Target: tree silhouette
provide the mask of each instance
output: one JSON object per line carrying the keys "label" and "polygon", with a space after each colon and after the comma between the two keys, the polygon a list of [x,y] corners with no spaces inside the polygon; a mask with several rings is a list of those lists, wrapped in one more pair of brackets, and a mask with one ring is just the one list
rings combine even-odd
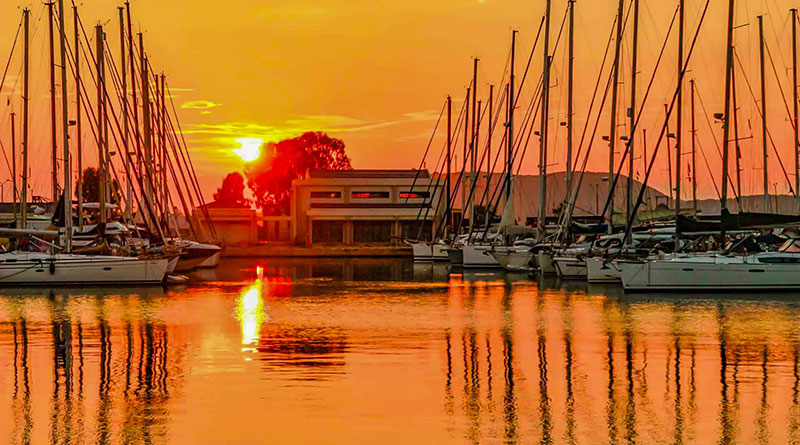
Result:
{"label": "tree silhouette", "polygon": [[244,198],[245,180],[241,173],[237,172],[233,172],[228,174],[224,179],[221,186],[213,196],[215,201],[215,206],[220,207],[236,208],[241,207],[249,207],[251,200]]}
{"label": "tree silhouette", "polygon": [[267,215],[288,215],[290,211],[290,200],[292,181],[304,175],[308,169],[336,170],[347,170],[352,168],[350,160],[345,151],[345,145],[342,140],[333,138],[322,132],[308,132],[298,137],[264,145],[261,149],[261,154],[258,159],[248,164],[245,169],[248,185],[254,193],[258,207]]}
{"label": "tree silhouette", "polygon": [[[81,185],[83,202],[100,202],[100,174],[97,168],[93,167],[89,167],[83,170],[81,177]],[[106,201],[112,203],[119,203],[121,190],[117,181],[113,180],[107,190],[107,197]],[[78,190],[76,187],[75,192],[76,199],[78,196]]]}

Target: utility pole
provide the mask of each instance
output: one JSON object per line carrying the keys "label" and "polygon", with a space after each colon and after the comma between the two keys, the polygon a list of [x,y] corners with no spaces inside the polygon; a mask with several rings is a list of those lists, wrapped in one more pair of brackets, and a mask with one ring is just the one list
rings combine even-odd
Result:
{"label": "utility pole", "polygon": [[543,81],[541,95],[541,114],[539,166],[538,203],[539,205],[537,222],[539,239],[543,240],[546,236],[547,196],[546,188],[547,186],[547,149],[548,135],[549,103],[550,73],[550,20],[551,0],[545,0],[545,22],[544,39],[543,62]]}
{"label": "utility pole", "polygon": [[[120,27],[120,69],[122,89],[121,95],[122,103],[122,117],[123,123],[122,148],[125,152],[121,154],[124,171],[129,172],[128,160],[129,162],[130,144],[129,111],[128,107],[127,66],[127,57],[125,33],[125,28],[126,24],[124,14],[124,7],[118,7]],[[126,177],[125,206],[125,216],[127,220],[132,220],[132,185],[131,180],[132,176],[128,173]]]}
{"label": "utility pole", "polygon": [[798,196],[798,202],[800,205],[800,129],[798,126],[800,120],[798,116],[800,113],[798,109],[799,107],[800,97],[798,97],[798,51],[797,47],[798,39],[797,31],[798,17],[798,8],[791,9],[792,27],[792,52],[793,56],[792,63],[792,77],[793,81],[792,85],[793,99],[794,142],[795,174],[795,191]]}
{"label": "utility pole", "polygon": [[30,10],[26,8],[23,11],[24,33],[23,91],[23,126],[22,167],[22,185],[21,208],[21,229],[27,229],[27,202],[28,180],[28,160],[29,138],[29,89],[30,35],[29,30],[30,14]]}
{"label": "utility pole", "polygon": [[508,119],[507,124],[508,128],[507,147],[507,172],[508,178],[506,186],[506,192],[507,200],[513,199],[512,195],[513,163],[514,118],[515,100],[514,96],[515,78],[515,61],[516,39],[517,31],[512,29],[511,57],[510,60],[510,72],[508,92],[507,98],[508,102]]}
{"label": "utility pole", "polygon": [[608,174],[609,200],[610,204],[609,208],[608,231],[609,234],[613,233],[614,197],[614,191],[612,187],[614,183],[615,169],[615,153],[617,117],[618,88],[619,82],[620,60],[621,47],[623,34],[623,28],[622,23],[624,19],[623,14],[624,4],[624,0],[619,0],[618,4],[617,23],[614,64],[613,71],[613,77],[611,110],[609,144],[609,169]]}
{"label": "utility pole", "polygon": [[105,63],[103,30],[102,25],[96,25],[95,29],[96,49],[97,92],[97,117],[98,151],[99,185],[99,219],[100,223],[106,223],[107,181],[107,175],[105,159],[105,140],[106,138],[104,121],[105,117],[104,109],[105,107]]}
{"label": "utility pole", "polygon": [[446,138],[447,142],[446,165],[446,176],[445,180],[446,194],[446,217],[445,215],[446,227],[445,238],[448,238],[451,229],[452,223],[451,197],[452,190],[451,185],[451,177],[452,145],[452,99],[449,94],[447,97],[447,134]]}
{"label": "utility pole", "polygon": [[675,163],[675,198],[676,196],[675,205],[676,233],[675,240],[675,251],[680,250],[680,234],[677,228],[677,223],[680,216],[681,208],[681,183],[682,159],[683,115],[683,86],[685,23],[685,0],[679,0],[679,19],[678,52],[678,73],[677,110],[676,146]]}
{"label": "utility pole", "polygon": [[[735,0],[729,0],[726,57],[725,102],[725,109],[723,115],[723,143],[722,166],[721,205],[721,214],[724,215],[728,210],[727,206],[728,180],[729,145],[729,135],[731,87],[733,58],[733,47],[732,43]],[[719,244],[722,249],[725,239],[724,223],[721,230]]]}
{"label": "utility pole", "polygon": [[83,171],[82,127],[82,90],[80,69],[81,63],[81,49],[79,29],[80,25],[77,5],[73,7],[74,31],[74,60],[75,72],[76,94],[76,148],[77,168],[78,174],[76,183],[77,195],[77,204],[78,226],[80,232],[83,228],[83,181],[82,177]]}
{"label": "utility pole", "polygon": [[55,82],[54,26],[54,2],[45,3],[48,7],[49,27],[49,42],[50,84],[51,142],[51,149],[52,173],[51,177],[52,187],[52,200],[54,207],[59,199],[58,186],[58,170],[57,147],[56,111]]}
{"label": "utility pole", "polygon": [[63,0],[58,0],[59,15],[60,23],[60,37],[61,89],[62,103],[63,155],[64,175],[63,179],[64,205],[64,216],[65,238],[64,249],[65,253],[71,253],[72,249],[72,231],[73,223],[71,189],[71,172],[69,142],[68,101],[67,68],[67,63],[66,48],[67,44],[66,33],[66,20],[64,12]]}
{"label": "utility pole", "polygon": [[[634,184],[635,140],[636,111],[637,103],[636,95],[638,62],[639,7],[639,0],[634,0],[634,19],[633,38],[632,59],[631,82],[631,104],[628,112],[630,131],[627,142],[628,146],[628,169],[626,207],[627,221],[633,222],[634,214],[633,190]],[[624,242],[625,247],[631,244],[631,234],[626,230],[627,235]]]}
{"label": "utility pole", "polygon": [[567,144],[566,177],[566,197],[570,196],[572,185],[572,180],[573,136],[574,95],[574,16],[575,0],[569,0],[569,29],[568,58],[568,93],[567,116]]}
{"label": "utility pole", "polygon": [[693,208],[695,215],[698,211],[697,188],[696,152],[696,136],[695,105],[695,79],[690,79],[691,93],[691,129],[692,137],[691,142],[692,152],[691,156],[692,164],[692,186]]}
{"label": "utility pole", "polygon": [[763,166],[763,179],[764,201],[764,212],[771,213],[771,205],[769,195],[768,162],[767,141],[767,115],[765,67],[765,45],[763,23],[763,16],[757,16],[759,28],[760,62],[760,70],[761,80],[760,85],[761,89],[762,127],[762,144]]}

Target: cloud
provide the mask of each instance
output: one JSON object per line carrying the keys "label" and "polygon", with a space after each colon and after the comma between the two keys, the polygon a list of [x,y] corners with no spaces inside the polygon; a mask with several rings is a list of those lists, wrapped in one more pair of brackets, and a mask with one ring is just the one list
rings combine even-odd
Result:
{"label": "cloud", "polygon": [[182,109],[197,110],[207,110],[219,107],[223,105],[211,101],[201,100],[196,100],[194,101],[189,101],[182,104],[181,107]]}

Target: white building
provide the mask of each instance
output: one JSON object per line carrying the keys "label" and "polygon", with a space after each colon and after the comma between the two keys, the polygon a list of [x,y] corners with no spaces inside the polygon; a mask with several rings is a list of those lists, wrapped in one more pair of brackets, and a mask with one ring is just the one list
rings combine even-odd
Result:
{"label": "white building", "polygon": [[293,236],[296,243],[308,245],[315,244],[364,245],[397,245],[404,239],[430,238],[444,213],[444,202],[440,202],[444,183],[438,184],[428,171],[404,170],[347,170],[333,171],[311,170],[303,178],[293,181],[291,211]]}

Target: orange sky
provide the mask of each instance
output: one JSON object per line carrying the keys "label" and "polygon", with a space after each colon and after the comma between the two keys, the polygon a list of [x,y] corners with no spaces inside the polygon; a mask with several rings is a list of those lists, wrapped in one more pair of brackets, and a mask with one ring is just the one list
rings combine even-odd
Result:
{"label": "orange sky", "polygon": [[[133,0],[134,22],[139,24],[155,68],[167,73],[207,199],[227,172],[243,168],[242,162],[231,150],[238,147],[234,140],[245,136],[274,141],[310,130],[323,130],[345,140],[355,168],[416,168],[447,93],[461,99],[471,76],[471,56],[481,57],[479,92],[486,96],[489,82],[500,84],[512,29],[519,29],[518,74],[524,68],[544,7],[544,0],[406,1],[317,0],[295,1]],[[37,195],[49,191],[47,134],[46,13],[41,3],[5,2],[0,6],[0,54],[8,55],[23,5],[32,7],[34,32],[32,68],[42,74],[34,86],[32,141],[33,181]],[[756,15],[765,14],[767,39],[785,95],[790,101],[790,23],[788,11],[795,3],[790,0],[766,0],[738,6],[736,24],[749,25],[736,30],[737,47],[754,94],[759,96],[758,55]],[[615,0],[582,0],[576,5],[576,128],[581,131],[616,8]],[[721,111],[726,1],[713,0],[689,76],[698,80],[698,91],[710,113]],[[641,0],[639,98],[643,95],[676,3]],[[739,76],[739,98],[742,137],[754,136],[743,143],[743,193],[761,192],[760,120],[744,76]],[[566,46],[563,38],[554,59],[551,118],[551,170],[564,170],[564,128],[557,125],[566,115]],[[676,43],[673,36],[643,119],[651,154],[663,115],[663,106],[676,79]],[[774,74],[768,69],[770,130],[789,174],[793,169],[790,126]],[[83,0],[81,10],[85,25],[106,24],[111,45],[117,45],[116,2]],[[699,140],[718,183],[720,161],[704,116],[698,115]],[[599,138],[608,133],[608,118],[604,115],[588,169],[607,169],[607,148]],[[541,68],[541,53],[537,50],[518,115],[525,111]],[[698,155],[699,195],[710,198],[716,195],[702,156]],[[626,38],[623,53],[624,70],[621,102],[629,106],[630,38]],[[687,0],[687,42],[691,39],[704,1]],[[536,172],[538,141],[533,137],[521,171]],[[776,155],[769,158],[770,182],[787,191]],[[553,41],[557,34],[567,1],[553,1]],[[0,140],[9,144],[8,105],[0,108]],[[666,158],[654,174],[653,184],[666,190]],[[19,74],[19,54],[15,54],[9,74]],[[3,160],[0,181],[10,176]],[[712,123],[717,140],[721,139],[720,125]],[[689,147],[687,118],[685,146]],[[17,97],[11,105],[19,110]],[[436,157],[426,164],[432,169]]]}

